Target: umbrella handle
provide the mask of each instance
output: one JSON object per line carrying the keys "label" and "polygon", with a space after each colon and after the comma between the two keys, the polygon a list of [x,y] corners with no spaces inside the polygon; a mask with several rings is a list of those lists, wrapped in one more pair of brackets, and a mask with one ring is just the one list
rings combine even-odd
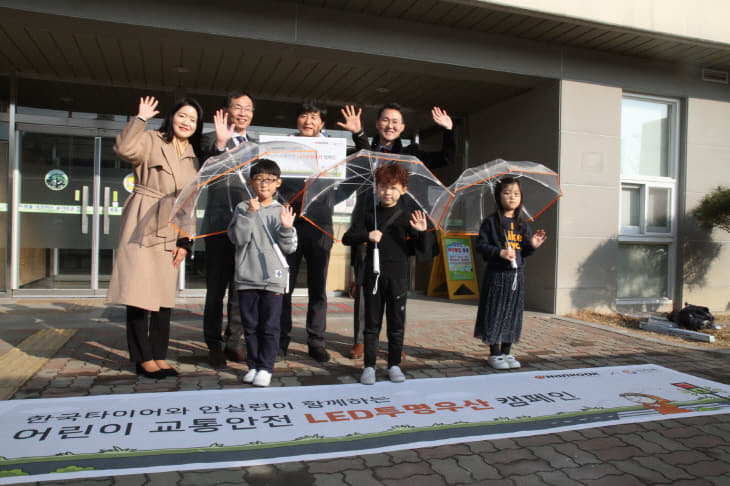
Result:
{"label": "umbrella handle", "polygon": [[373,250],[373,273],[375,276],[375,281],[372,293],[374,295],[377,293],[380,274],[380,266],[379,249],[376,244],[375,248]]}
{"label": "umbrella handle", "polygon": [[[511,250],[512,248],[512,246],[510,245],[508,237],[506,231],[505,232],[505,240],[507,248]],[[510,260],[510,262],[511,268],[515,269],[519,268],[518,267],[516,260]]]}

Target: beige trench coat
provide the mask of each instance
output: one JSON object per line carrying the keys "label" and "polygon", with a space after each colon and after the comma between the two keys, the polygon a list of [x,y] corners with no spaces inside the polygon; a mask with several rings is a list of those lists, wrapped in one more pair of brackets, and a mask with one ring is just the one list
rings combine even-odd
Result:
{"label": "beige trench coat", "polygon": [[173,143],[166,143],[158,131],[144,131],[145,123],[136,118],[130,122],[116,139],[114,151],[133,166],[135,174],[135,189],[125,202],[121,218],[120,239],[108,292],[107,301],[157,311],[162,307],[174,307],[178,269],[173,266],[173,254],[179,234],[168,222],[174,200],[180,189],[196,175],[195,155],[191,146],[179,158]]}

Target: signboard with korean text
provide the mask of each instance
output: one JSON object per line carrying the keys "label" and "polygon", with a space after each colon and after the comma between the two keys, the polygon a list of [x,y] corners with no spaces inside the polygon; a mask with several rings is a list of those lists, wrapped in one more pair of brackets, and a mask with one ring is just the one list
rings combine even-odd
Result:
{"label": "signboard with korean text", "polygon": [[655,365],[640,365],[567,370],[513,372],[474,376],[410,380],[400,384],[384,381],[372,386],[353,384],[301,387],[231,389],[9,401],[0,402],[0,484],[177,470],[233,467],[339,457],[489,439],[523,436],[609,425],[687,417],[730,412],[730,386],[684,374]]}
{"label": "signboard with korean text", "polygon": [[479,291],[470,236],[444,236],[442,233],[439,237],[441,254],[434,258],[428,291],[429,296],[447,296],[451,299],[475,299],[479,297]]}
{"label": "signboard with korean text", "polygon": [[[279,141],[290,142],[294,142],[311,148],[317,151],[317,157],[319,166],[321,171],[328,169],[342,161],[346,155],[347,142],[344,138],[328,137],[308,137],[269,135],[261,134],[259,138],[261,142]],[[282,176],[287,177],[301,177],[305,178],[311,175],[315,175],[302,170],[301,164],[297,164],[297,158],[294,153],[290,160],[279,154],[277,160],[282,171]],[[346,173],[344,164],[327,172],[327,177],[336,178],[344,178]]]}

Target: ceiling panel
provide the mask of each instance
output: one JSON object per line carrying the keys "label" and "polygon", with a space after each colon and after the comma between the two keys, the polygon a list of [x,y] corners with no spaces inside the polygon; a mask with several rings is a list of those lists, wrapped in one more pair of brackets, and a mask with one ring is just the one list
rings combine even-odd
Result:
{"label": "ceiling panel", "polygon": [[81,56],[83,63],[86,67],[87,79],[100,83],[109,83],[113,81],[106,65],[104,54],[100,51],[98,41],[95,35],[81,33],[74,34],[74,39],[79,47]]}
{"label": "ceiling panel", "polygon": [[425,12],[418,20],[419,22],[423,22],[431,24],[444,23],[444,18],[452,12],[457,9],[457,5],[447,2],[438,2]]}
{"label": "ceiling panel", "polygon": [[490,15],[490,12],[483,9],[474,8],[470,11],[465,13],[465,14],[462,18],[455,22],[452,26],[456,28],[467,29],[471,29],[475,25],[479,23],[483,20]]}
{"label": "ceiling panel", "polygon": [[[119,62],[123,65],[126,75],[126,82],[133,85],[146,85],[146,79],[143,64],[140,62],[142,55],[141,47],[139,41],[135,39],[124,38],[116,40],[119,47]],[[123,79],[120,84],[125,84]]]}
{"label": "ceiling panel", "polygon": [[30,40],[25,29],[15,23],[14,25],[6,25],[3,30],[8,43],[3,43],[3,50],[6,50],[13,61],[18,63],[19,67],[30,72],[37,73],[42,72],[38,63],[41,62],[42,58],[33,44]]}
{"label": "ceiling panel", "polygon": [[275,74],[282,67],[282,58],[278,56],[264,56],[258,64],[253,77],[247,85],[246,83],[247,88],[254,92],[264,94],[264,95],[269,94],[268,86],[271,81],[276,79]]}
{"label": "ceiling panel", "polygon": [[[442,105],[456,116],[462,116],[546,82],[536,78],[518,77],[503,73],[503,79],[494,78],[468,82],[455,66],[435,66],[361,54],[319,52],[292,45],[273,45],[260,42],[149,29],[113,24],[113,29],[79,28],[83,22],[61,24],[53,30],[53,19],[45,18],[37,23],[4,23],[0,28],[0,69],[12,67],[22,76],[57,80],[54,88],[41,96],[56,106],[61,98],[80,99],[85,91],[126,100],[143,90],[164,91],[157,96],[169,96],[186,91],[216,102],[230,89],[246,89],[260,103],[278,107],[308,97],[321,98],[332,104],[361,103],[370,108],[397,99],[410,109],[425,110],[434,104]],[[296,4],[383,16],[434,25],[439,25],[598,51],[685,64],[701,62],[719,68],[730,66],[730,50],[676,39],[661,38],[645,33],[633,32],[469,4],[429,0],[290,0]]]}
{"label": "ceiling panel", "polygon": [[70,74],[67,63],[64,62],[63,55],[58,49],[49,32],[45,30],[37,30],[33,32],[29,32],[29,38],[35,47],[37,52],[41,53],[43,61],[50,70],[57,76],[69,76]]}
{"label": "ceiling panel", "polygon": [[491,11],[484,17],[479,21],[469,27],[469,28],[474,30],[486,32],[490,32],[494,27],[501,24],[510,14],[503,12],[495,11]]}

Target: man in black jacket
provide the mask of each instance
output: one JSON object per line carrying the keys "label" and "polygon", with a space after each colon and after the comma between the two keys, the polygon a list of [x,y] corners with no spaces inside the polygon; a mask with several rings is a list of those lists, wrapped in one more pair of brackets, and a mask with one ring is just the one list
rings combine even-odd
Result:
{"label": "man in black jacket", "polygon": [[[432,113],[433,121],[444,130],[441,151],[422,151],[416,142],[404,147],[401,138],[405,125],[401,105],[392,102],[380,108],[376,122],[377,136],[369,143],[367,135],[361,124],[362,109],[349,105],[342,108],[341,113],[345,121],[336,123],[341,127],[351,132],[356,150],[366,149],[381,152],[410,155],[417,157],[430,169],[442,167],[450,164],[455,159],[456,145],[452,120],[445,110],[433,106]],[[364,350],[362,332],[364,328],[363,284],[364,278],[363,271],[366,257],[363,245],[354,245],[351,251],[351,265],[354,271],[355,283],[352,290],[354,298],[354,342],[350,354],[353,359],[362,357]],[[363,204],[359,201],[353,213],[353,220],[359,219]],[[371,199],[367,206],[373,203]]]}
{"label": "man in black jacket", "polygon": [[[209,361],[212,366],[218,368],[226,365],[226,359],[236,362],[245,362],[245,352],[241,338],[243,330],[234,279],[234,262],[235,248],[224,232],[205,237],[206,251],[206,296],[203,321],[204,338],[209,351]],[[232,91],[225,97],[224,108],[217,111],[214,118],[216,130],[203,135],[198,153],[201,165],[210,157],[214,157],[245,142],[254,141],[246,132],[253,118],[254,106],[252,98],[243,91]],[[232,216],[232,210],[240,201],[242,196],[221,185],[217,185],[209,191],[203,225],[203,234],[219,232],[226,229]],[[226,293],[228,288],[228,321],[224,333],[222,329],[222,317],[223,299]]]}
{"label": "man in black jacket", "polygon": [[[298,246],[295,252],[286,256],[289,267],[290,282],[288,294],[284,294],[281,317],[280,354],[286,357],[291,340],[292,320],[292,293],[294,289],[302,260],[306,261],[308,300],[306,323],[308,355],[318,362],[326,362],[330,360],[325,341],[327,305],[326,283],[330,254],[333,242],[331,238],[307,221],[298,216],[294,225],[298,235]],[[314,100],[305,100],[297,109],[297,137],[322,137],[321,131],[325,126],[327,111],[326,106]],[[285,178],[280,190],[285,199],[289,201],[304,188],[304,179]],[[310,217],[323,229],[332,232],[332,215],[330,209],[318,213],[310,211]],[[301,201],[294,201],[295,211],[299,212]]]}
{"label": "man in black jacket", "polygon": [[430,170],[448,165],[454,160],[456,149],[456,143],[453,128],[453,121],[446,111],[434,106],[431,113],[435,124],[443,128],[443,136],[442,147],[440,151],[422,151],[416,142],[404,147],[402,143],[401,136],[406,127],[401,106],[396,103],[391,103],[380,108],[376,122],[376,128],[378,135],[369,144],[367,135],[361,124],[360,118],[362,110],[351,106],[344,107],[341,112],[346,122],[338,122],[339,127],[352,132],[356,150],[368,149],[374,151],[417,156]]}

